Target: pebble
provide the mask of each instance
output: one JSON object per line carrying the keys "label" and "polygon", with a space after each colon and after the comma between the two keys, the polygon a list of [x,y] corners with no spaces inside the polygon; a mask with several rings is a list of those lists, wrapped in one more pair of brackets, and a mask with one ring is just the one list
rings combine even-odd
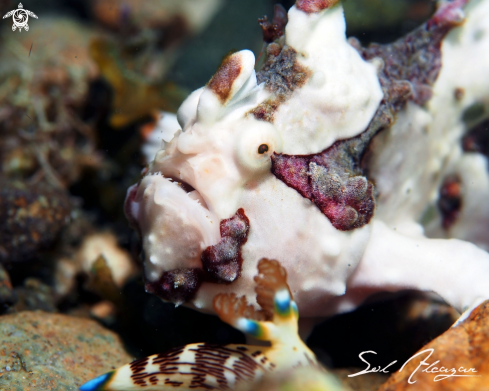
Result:
{"label": "pebble", "polygon": [[21,391],[52,390],[75,391],[85,382],[131,361],[131,357],[126,353],[118,336],[92,320],[38,311],[26,311],[21,313],[0,316],[0,374],[0,391]]}

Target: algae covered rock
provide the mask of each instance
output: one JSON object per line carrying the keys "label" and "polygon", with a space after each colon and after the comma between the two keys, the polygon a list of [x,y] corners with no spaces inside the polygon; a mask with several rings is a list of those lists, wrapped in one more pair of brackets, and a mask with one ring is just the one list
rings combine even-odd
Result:
{"label": "algae covered rock", "polygon": [[58,232],[69,222],[71,207],[69,196],[66,191],[41,183],[30,186],[19,181],[13,181],[1,180],[0,185],[0,219],[2,223],[0,230],[0,262],[7,262],[26,261],[37,256],[39,250],[47,248],[56,240]]}
{"label": "algae covered rock", "polygon": [[24,391],[40,389],[47,390],[77,390],[79,386],[89,379],[102,372],[111,370],[131,361],[131,357],[124,351],[119,338],[112,332],[105,329],[94,321],[57,314],[52,314],[38,311],[26,312],[0,317],[0,391]]}
{"label": "algae covered rock", "polygon": [[9,313],[40,310],[46,312],[57,312],[57,311],[53,289],[38,279],[30,277],[25,279],[22,286],[17,286],[14,290],[17,300],[14,306],[10,309]]}

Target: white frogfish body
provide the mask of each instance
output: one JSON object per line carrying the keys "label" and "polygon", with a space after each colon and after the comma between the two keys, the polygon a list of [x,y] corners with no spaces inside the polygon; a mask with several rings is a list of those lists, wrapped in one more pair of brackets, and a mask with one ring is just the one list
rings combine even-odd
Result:
{"label": "white frogfish body", "polygon": [[[285,35],[268,45],[265,64],[256,72],[254,55],[246,49],[228,56],[206,86],[191,93],[177,113],[179,130],[173,121],[163,145],[139,183],[129,188],[125,208],[128,219],[139,232],[142,242],[147,290],[175,304],[185,303],[205,311],[213,311],[212,300],[216,294],[232,292],[256,304],[252,281],[259,260],[264,257],[280,259],[289,276],[289,285],[303,317],[319,317],[353,309],[374,291],[411,289],[434,290],[461,311],[489,297],[489,255],[474,244],[460,240],[427,239],[420,224],[424,210],[435,204],[442,179],[459,165],[456,160],[445,166],[461,132],[463,111],[476,100],[489,100],[489,88],[483,89],[472,79],[489,80],[489,67],[476,67],[472,75],[463,73],[456,87],[467,90],[462,103],[453,100],[453,75],[458,70],[457,50],[475,56],[489,53],[488,39],[467,43],[456,40],[468,29],[489,37],[489,0],[471,0],[463,25],[465,0],[441,4],[434,17],[407,37],[389,45],[373,45],[363,49],[356,40],[347,41],[342,7],[336,1],[298,0],[289,12]],[[453,105],[453,114],[443,115],[444,104]]]}

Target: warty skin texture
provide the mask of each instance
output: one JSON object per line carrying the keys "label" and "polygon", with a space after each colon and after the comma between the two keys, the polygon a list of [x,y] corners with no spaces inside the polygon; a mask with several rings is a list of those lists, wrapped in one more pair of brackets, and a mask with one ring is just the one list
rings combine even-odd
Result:
{"label": "warty skin texture", "polygon": [[[286,61],[277,56],[276,72],[284,81],[259,73],[262,84],[257,84],[253,54],[245,50],[228,57],[206,87],[192,93],[178,111],[178,120],[181,128],[156,156],[145,177],[128,191],[126,215],[142,236],[147,286],[151,292],[165,272],[178,276],[166,282],[167,294],[159,295],[178,304],[184,302],[204,311],[212,311],[212,298],[220,292],[233,292],[254,303],[252,278],[261,257],[279,259],[288,271],[290,287],[303,317],[318,317],[351,310],[376,291],[396,291],[406,289],[433,290],[461,311],[489,297],[489,255],[465,240],[427,239],[419,222],[424,209],[435,203],[451,150],[444,145],[456,145],[457,139],[454,122],[459,121],[466,104],[457,107],[447,131],[438,127],[436,117],[450,122],[440,101],[453,92],[442,69],[432,88],[427,80],[412,88],[415,79],[400,80],[392,87],[381,74],[385,62],[377,57],[366,62],[346,39],[342,7],[319,1],[311,5],[327,7],[313,12],[305,12],[295,7],[290,10],[285,36],[269,46],[269,51],[290,50]],[[359,184],[374,183],[376,210],[372,217],[356,225],[335,224],[308,198],[272,173],[271,157],[281,155],[297,156],[317,154],[340,142],[367,135],[366,128],[378,133],[371,144],[366,168],[363,153],[353,153],[348,145],[340,159],[350,159],[342,172],[344,184],[356,177]],[[199,257],[204,250],[221,242],[219,223],[235,215],[241,208],[249,221],[249,231],[240,251],[242,266],[234,281],[217,281]],[[459,27],[454,27],[462,21],[464,0],[441,6],[431,23],[434,29],[447,27],[440,39],[452,28],[452,32],[443,40],[441,62],[450,70],[457,44],[453,37],[483,21],[489,22],[489,16],[480,17],[479,12],[487,8],[488,0],[473,0],[467,7],[468,19]],[[321,185],[341,205],[342,185],[327,178]],[[489,48],[486,40],[480,40],[471,53],[475,57]],[[489,68],[480,67],[472,77],[489,80]],[[297,84],[291,89],[286,82],[297,75]],[[267,110],[267,116],[256,115],[258,106]],[[184,277],[190,269],[194,277],[188,283]],[[313,170],[309,167],[303,177],[306,182]],[[467,97],[474,88],[466,82]],[[267,145],[266,152],[259,153],[261,145]],[[427,164],[418,164],[420,159],[427,159]],[[408,187],[412,196],[405,196]]]}

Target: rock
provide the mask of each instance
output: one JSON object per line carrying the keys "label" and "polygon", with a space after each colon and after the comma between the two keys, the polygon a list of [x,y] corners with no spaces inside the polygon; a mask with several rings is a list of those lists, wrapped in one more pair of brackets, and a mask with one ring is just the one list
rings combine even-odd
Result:
{"label": "rock", "polygon": [[[88,274],[92,273],[98,275],[105,273],[107,276],[99,278],[106,280],[111,280],[109,284],[120,288],[124,285],[127,279],[135,275],[136,268],[128,251],[122,248],[118,243],[117,237],[111,232],[97,232],[85,237],[76,255],[79,264],[84,272]],[[99,260],[100,256],[103,259]]]}
{"label": "rock", "polygon": [[121,295],[120,290],[125,284],[128,279],[137,276],[137,267],[129,252],[120,246],[114,233],[108,231],[84,233],[81,244],[77,250],[65,245],[66,253],[71,252],[71,256],[62,257],[56,260],[54,279],[54,288],[59,298],[74,292],[77,284],[77,278],[81,275],[88,278],[84,286],[85,289],[119,305],[121,301]]}
{"label": "rock", "polygon": [[377,373],[370,373],[365,375],[353,377],[347,377],[351,374],[356,373],[366,368],[342,368],[338,369],[331,369],[330,372],[336,376],[341,382],[345,388],[347,387],[353,391],[377,391],[380,386],[388,379],[388,375]]}
{"label": "rock", "polygon": [[25,280],[23,286],[16,287],[14,291],[18,299],[14,307],[10,311],[10,313],[16,312],[40,310],[47,312],[57,312],[54,298],[53,289],[39,280],[31,277]]}
{"label": "rock", "polygon": [[[80,115],[84,108],[89,90],[89,83],[97,77],[98,69],[88,52],[88,42],[96,34],[94,29],[71,18],[63,17],[49,17],[44,9],[43,16],[31,24],[31,34],[12,34],[11,27],[6,23],[1,26],[2,45],[0,47],[0,57],[2,61],[2,76],[0,80],[2,91],[0,98],[0,120],[2,127],[2,136],[0,140],[0,172],[7,177],[24,179],[32,183],[42,179],[60,187],[67,187],[77,181],[85,169],[101,167],[102,154],[96,152],[96,136],[91,124],[85,123],[81,120]],[[32,35],[37,33],[34,42]]]}
{"label": "rock", "polygon": [[46,313],[38,311],[0,316],[0,391],[60,390],[77,390],[80,385],[99,375],[130,362],[131,358],[124,350],[118,336],[112,332],[105,329],[93,320],[71,317],[64,315]]}
{"label": "rock", "polygon": [[10,278],[7,272],[0,263],[0,313],[3,312],[4,308],[9,306],[15,303],[17,299],[11,283]]}
{"label": "rock", "polygon": [[[449,330],[420,349],[406,365],[399,371],[394,373],[384,385],[380,387],[378,391],[401,391],[414,389],[418,390],[444,391],[453,390],[462,391],[476,390],[480,391],[489,390],[489,363],[487,359],[489,355],[489,301],[486,301],[474,310],[467,319]],[[457,376],[464,375],[464,377],[449,377],[444,379],[439,375],[446,375],[451,373],[436,372],[436,367],[438,371],[443,367],[449,371],[453,368]],[[434,349],[429,358],[430,350],[415,357],[415,355],[428,349]],[[467,371],[473,368],[473,371],[463,373],[463,368]],[[414,384],[408,384],[409,377]],[[421,364],[422,360],[431,365]],[[469,378],[465,375],[476,375]]]}
{"label": "rock", "polygon": [[59,231],[69,220],[71,206],[69,197],[66,191],[42,184],[28,185],[19,181],[9,181],[1,180],[0,185],[0,231],[0,262],[7,262],[26,261],[36,256],[38,250],[49,247],[55,240]]}

